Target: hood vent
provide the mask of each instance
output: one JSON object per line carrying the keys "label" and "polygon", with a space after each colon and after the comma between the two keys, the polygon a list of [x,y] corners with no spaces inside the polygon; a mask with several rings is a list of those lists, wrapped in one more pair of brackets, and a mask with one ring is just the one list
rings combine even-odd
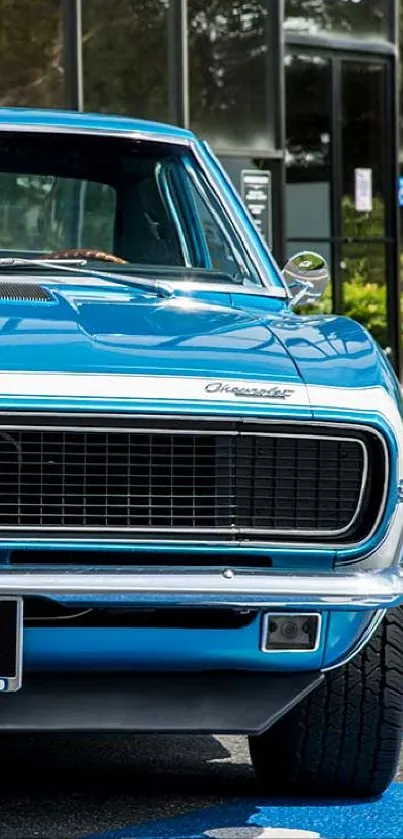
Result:
{"label": "hood vent", "polygon": [[49,292],[37,284],[0,282],[0,300],[46,302],[53,300]]}

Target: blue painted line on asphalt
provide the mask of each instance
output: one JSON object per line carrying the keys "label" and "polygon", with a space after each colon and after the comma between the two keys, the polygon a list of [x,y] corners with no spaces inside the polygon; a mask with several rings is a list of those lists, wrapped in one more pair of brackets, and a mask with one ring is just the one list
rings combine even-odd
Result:
{"label": "blue painted line on asphalt", "polygon": [[[403,839],[403,784],[394,783],[380,799],[362,802],[346,801],[331,801],[293,800],[247,799],[239,800],[216,807],[211,807],[193,811],[184,816],[154,820],[120,829],[96,834],[97,839],[239,839],[263,839],[270,836],[275,837],[319,837],[325,839]],[[85,839],[96,839],[94,835]]]}

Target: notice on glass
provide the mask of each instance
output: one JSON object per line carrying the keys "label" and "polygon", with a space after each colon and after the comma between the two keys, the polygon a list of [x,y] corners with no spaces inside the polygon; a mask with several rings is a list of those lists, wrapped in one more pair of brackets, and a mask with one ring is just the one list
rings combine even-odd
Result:
{"label": "notice on glass", "polygon": [[367,168],[357,168],[355,171],[355,211],[368,213],[372,211],[373,206],[372,193],[372,170]]}
{"label": "notice on glass", "polygon": [[241,170],[241,195],[252,217],[257,228],[266,240],[270,247],[272,247],[272,193],[271,172],[266,170],[261,171],[257,170]]}

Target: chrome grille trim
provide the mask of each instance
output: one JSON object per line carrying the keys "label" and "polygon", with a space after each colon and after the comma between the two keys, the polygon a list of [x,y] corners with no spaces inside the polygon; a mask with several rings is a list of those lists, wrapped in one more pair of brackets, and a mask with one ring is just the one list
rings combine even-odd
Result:
{"label": "chrome grille trim", "polygon": [[[363,469],[359,500],[354,516],[344,528],[328,530],[271,529],[255,527],[214,527],[136,526],[97,526],[84,525],[78,526],[52,525],[0,525],[0,532],[19,533],[87,533],[124,534],[129,537],[152,533],[163,534],[169,533],[200,537],[208,535],[261,537],[261,541],[255,543],[257,548],[263,542],[268,546],[272,537],[286,536],[293,540],[299,537],[336,537],[350,530],[359,515],[362,506],[368,470],[368,451],[363,441],[354,436],[354,432],[372,433],[381,441],[385,456],[385,481],[382,500],[377,518],[369,534],[365,538],[366,542],[376,529],[382,516],[385,507],[389,475],[389,457],[385,438],[374,427],[354,424],[339,424],[326,422],[309,424],[316,430],[311,433],[291,434],[263,431],[263,423],[267,429],[271,425],[301,425],[299,421],[267,420],[256,420],[248,418],[247,422],[260,425],[259,431],[248,431],[225,429],[214,429],[210,434],[217,436],[236,436],[288,438],[297,439],[333,440],[360,443],[363,453]],[[135,433],[207,436],[209,431],[190,428],[164,428],[141,424],[132,429],[129,423],[125,428],[101,424],[97,425],[73,425],[65,422],[66,417],[73,419],[72,415],[48,414],[44,416],[62,418],[64,423],[50,424],[21,424],[14,422],[6,423],[4,413],[0,418],[0,432],[24,430],[28,433],[32,431],[54,431],[100,433]],[[349,434],[343,437],[339,436],[324,435],[317,432],[316,428],[340,430],[345,429]],[[198,417],[198,421],[208,420],[233,422],[232,418]],[[113,416],[95,415],[90,419],[108,420]],[[175,423],[190,421],[188,417],[175,417]],[[44,414],[30,413],[28,416],[43,420]],[[350,541],[348,546],[355,546],[360,543]],[[315,548],[321,547],[319,543],[315,541]],[[304,542],[302,546],[306,548],[308,543]],[[159,420],[169,419],[158,416]],[[135,419],[126,416],[126,420]],[[329,542],[324,547],[329,548]],[[296,543],[292,541],[293,548]],[[344,546],[339,543],[339,548]]]}

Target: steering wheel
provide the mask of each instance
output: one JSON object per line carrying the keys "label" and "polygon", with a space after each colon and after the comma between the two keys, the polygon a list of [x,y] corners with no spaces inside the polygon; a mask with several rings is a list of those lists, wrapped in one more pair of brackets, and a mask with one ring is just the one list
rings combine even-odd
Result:
{"label": "steering wheel", "polygon": [[128,260],[119,257],[107,252],[90,249],[81,248],[77,249],[67,249],[63,251],[55,251],[47,255],[42,259],[83,259],[103,261],[118,264],[128,264]]}

